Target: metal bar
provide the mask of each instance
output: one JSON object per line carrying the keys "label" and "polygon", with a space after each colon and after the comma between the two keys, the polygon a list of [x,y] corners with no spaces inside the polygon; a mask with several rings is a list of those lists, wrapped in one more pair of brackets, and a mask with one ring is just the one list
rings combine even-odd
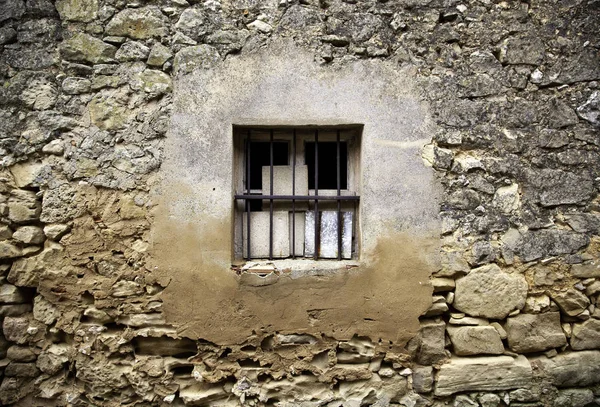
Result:
{"label": "metal bar", "polygon": [[[248,129],[246,149],[246,166],[247,164],[246,173],[247,193],[250,193],[251,188],[250,173],[251,175],[250,166],[251,144],[251,131],[252,130]],[[246,200],[247,222],[247,258],[251,260],[251,213],[250,202]]]}
{"label": "metal bar", "polygon": [[[315,198],[315,224],[314,231],[315,229],[314,248],[314,259],[317,260],[318,258],[320,241],[319,240],[319,219],[318,202],[318,198]],[[318,128],[315,132],[315,185],[315,197],[318,197],[318,164],[319,160],[318,153]]]}
{"label": "metal bar", "polygon": [[315,200],[323,201],[327,200],[334,201],[340,200],[341,201],[359,201],[361,196],[351,195],[338,196],[334,195],[319,195],[321,196],[313,195],[264,195],[236,194],[233,199],[240,200],[255,200],[259,199],[262,200],[266,199],[279,200],[286,200],[309,201],[317,201]]}
{"label": "metal bar", "polygon": [[[341,206],[341,202],[338,198],[337,203],[337,232],[338,260],[342,260],[342,221]],[[340,151],[340,131],[338,128],[336,136],[336,145],[337,149],[336,154],[337,178],[337,196],[340,196],[341,190],[341,171],[340,169],[341,165],[340,160],[341,156]]]}
{"label": "metal bar", "polygon": [[[293,159],[292,172],[292,196],[296,195],[295,194],[295,178],[296,156],[296,129],[293,129],[293,141],[292,145],[293,151],[292,155]],[[295,198],[292,201],[292,258],[295,259],[295,230],[296,232],[295,223]]]}
{"label": "metal bar", "polygon": [[[273,258],[273,199],[270,199],[270,223],[269,228],[270,226],[269,235],[269,259],[272,260]],[[271,128],[270,135],[270,195],[273,196],[273,159],[274,161],[273,152],[273,131]]]}

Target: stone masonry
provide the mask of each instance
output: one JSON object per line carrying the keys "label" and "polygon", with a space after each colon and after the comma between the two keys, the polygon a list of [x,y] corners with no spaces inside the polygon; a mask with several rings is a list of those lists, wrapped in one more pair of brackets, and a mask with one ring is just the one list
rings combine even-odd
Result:
{"label": "stone masonry", "polygon": [[[592,0],[150,0],[0,0],[0,361],[0,406],[22,406],[460,406],[582,407],[600,404],[600,2]],[[209,332],[192,337],[166,313],[163,293],[177,277],[165,278],[154,265],[155,217],[160,205],[162,168],[172,117],[178,85],[195,72],[211,72],[226,63],[260,52],[283,40],[313,56],[315,67],[343,67],[358,61],[387,64],[412,75],[420,103],[432,118],[427,144],[419,154],[443,191],[439,206],[441,262],[427,284],[433,293],[418,322],[419,332],[406,343],[391,343],[374,334],[344,337],[319,331],[283,332],[259,326],[244,340],[229,344],[208,341]],[[315,308],[309,315],[309,325],[328,310]],[[227,322],[215,315],[213,331]],[[339,325],[352,325],[352,315],[346,315]]]}

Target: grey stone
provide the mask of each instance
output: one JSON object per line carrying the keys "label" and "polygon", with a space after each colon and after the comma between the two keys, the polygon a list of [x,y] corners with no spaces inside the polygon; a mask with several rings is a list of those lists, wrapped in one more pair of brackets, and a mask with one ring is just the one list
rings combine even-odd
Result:
{"label": "grey stone", "polygon": [[435,396],[447,396],[457,392],[474,391],[493,391],[513,389],[529,385],[532,379],[532,369],[530,364],[524,356],[519,356],[515,358],[508,356],[491,356],[487,357],[475,357],[467,358],[453,357],[449,362],[441,366],[438,374],[434,392]]}
{"label": "grey stone", "polygon": [[148,69],[138,74],[131,82],[132,89],[141,90],[152,95],[157,96],[172,91],[172,82],[170,76],[161,71],[155,70]]}
{"label": "grey stone", "polygon": [[65,234],[69,231],[70,228],[69,225],[61,224],[48,224],[50,225],[45,225],[43,230],[48,239],[54,240],[58,240],[59,239]]}
{"label": "grey stone", "polygon": [[418,393],[430,393],[433,389],[433,370],[431,366],[418,366],[413,368],[413,389]]}
{"label": "grey stone", "polygon": [[555,64],[547,70],[542,81],[543,86],[554,83],[557,84],[570,84],[579,82],[600,80],[600,58],[595,50],[589,48],[583,50],[568,57],[559,58]]}
{"label": "grey stone", "polygon": [[65,41],[63,41],[60,48],[61,54],[65,59],[77,62],[90,63],[96,64],[109,62],[113,61],[117,48],[112,45],[103,42],[103,41],[85,33],[77,33]]}
{"label": "grey stone", "polygon": [[442,321],[436,321],[428,320],[421,323],[421,328],[417,336],[409,341],[407,348],[414,356],[416,361],[423,365],[430,365],[441,361],[447,358],[447,355],[445,351],[445,323]]}
{"label": "grey stone", "polygon": [[448,327],[447,330],[451,340],[455,354],[459,356],[466,356],[484,354],[491,354],[498,355],[504,353],[504,347],[501,339],[497,331],[493,327],[489,326],[474,326]]}
{"label": "grey stone", "polygon": [[528,174],[529,187],[537,194],[540,203],[544,206],[552,206],[570,204],[576,204],[589,199],[592,195],[594,191],[592,179],[588,175],[584,174],[579,175],[575,173],[552,169],[544,169],[539,172]]}
{"label": "grey stone", "polygon": [[36,220],[40,217],[41,206],[34,191],[18,190],[13,190],[8,201],[8,216],[11,221],[17,223],[25,223]]}
{"label": "grey stone", "polygon": [[540,37],[521,36],[517,37],[510,37],[503,42],[500,48],[500,62],[507,64],[519,64],[538,65],[543,61],[545,52],[544,45]]}
{"label": "grey stone", "polygon": [[0,45],[2,45],[15,41],[17,37],[17,32],[11,27],[4,27],[0,28]]}
{"label": "grey stone", "polygon": [[13,361],[22,362],[31,362],[36,360],[37,356],[35,352],[30,347],[26,346],[21,346],[15,345],[8,348],[7,353],[7,358]]}
{"label": "grey stone", "polygon": [[182,49],[175,55],[174,62],[174,72],[177,74],[185,74],[190,72],[197,68],[208,69],[217,64],[220,59],[220,56],[218,52],[214,47],[207,45],[199,45],[197,46],[187,47]]}
{"label": "grey stone", "polygon": [[549,378],[552,384],[558,387],[582,387],[600,383],[600,351],[579,351],[562,353],[552,358],[541,356],[531,359],[531,363],[540,369],[541,373]]}
{"label": "grey stone", "polygon": [[480,199],[479,194],[471,189],[465,189],[461,189],[450,194],[447,199],[447,206],[452,209],[456,209],[467,210],[476,208],[480,203]]}
{"label": "grey stone", "polygon": [[150,53],[150,49],[143,44],[137,41],[128,41],[123,44],[117,51],[115,55],[115,59],[121,62],[146,60]]}
{"label": "grey stone", "polygon": [[70,94],[72,95],[77,94],[88,93],[91,88],[91,81],[85,78],[71,77],[67,77],[62,83],[62,89],[65,94]]}
{"label": "grey stone", "polygon": [[27,301],[27,297],[21,289],[11,284],[3,283],[0,287],[0,304],[15,304],[23,303]]}
{"label": "grey stone", "polygon": [[558,99],[553,99],[549,105],[548,119],[548,123],[551,128],[562,128],[574,125],[578,123],[579,119],[576,114],[574,110],[563,101]]}
{"label": "grey stone", "polygon": [[270,33],[273,29],[271,25],[263,21],[259,20],[256,20],[246,25],[248,29],[255,29],[263,33]]}
{"label": "grey stone", "polygon": [[550,294],[552,298],[557,304],[563,313],[569,316],[575,316],[585,311],[590,304],[590,302],[586,295],[582,293],[578,290],[570,287],[568,290],[559,292],[553,292]]}
{"label": "grey stone", "polygon": [[28,318],[24,317],[14,317],[8,316],[4,318],[2,327],[4,336],[10,341],[19,344],[23,344],[27,342],[29,335],[27,331],[29,327],[29,322]]}
{"label": "grey stone", "polygon": [[466,276],[456,280],[455,300],[453,304],[456,309],[472,316],[478,316],[495,319],[504,319],[512,310],[524,308],[528,287],[525,278],[519,274],[509,274],[503,271],[495,263],[474,269]]}
{"label": "grey stone", "polygon": [[492,205],[501,212],[505,214],[508,214],[516,210],[520,207],[520,197],[518,189],[518,184],[514,183],[509,186],[503,187],[497,189],[493,198]]}
{"label": "grey stone", "polygon": [[553,348],[561,347],[567,344],[565,335],[561,327],[560,320],[560,315],[557,311],[538,314],[521,314],[507,319],[505,326],[509,348],[513,351],[519,353],[538,352]]}
{"label": "grey stone", "polygon": [[209,22],[205,11],[194,8],[186,8],[181,14],[177,22],[174,26],[175,30],[176,30],[196,41],[207,32]]}
{"label": "grey stone", "polygon": [[588,245],[590,239],[585,235],[566,230],[558,229],[543,229],[541,230],[531,230],[522,234],[516,246],[515,251],[524,261],[530,261],[535,260],[549,256],[561,255],[574,253],[580,249]]}
{"label": "grey stone", "polygon": [[478,398],[479,404],[480,402],[481,407],[499,407],[501,404],[501,398],[497,395],[493,393],[487,393],[479,396]]}
{"label": "grey stone", "polygon": [[552,403],[552,407],[584,407],[589,405],[594,402],[595,397],[593,391],[590,389],[567,389],[559,391],[557,396]]}
{"label": "grey stone", "polygon": [[575,231],[581,233],[588,233],[597,235],[600,234],[600,215],[592,213],[576,213],[574,214],[568,214],[565,218],[569,226]]}
{"label": "grey stone", "polygon": [[600,124],[600,92],[594,91],[585,103],[577,108],[577,114],[583,119],[589,122],[594,125],[599,126]]}
{"label": "grey stone", "polygon": [[13,233],[11,229],[8,226],[4,225],[0,225],[0,240],[7,240],[11,238]]}
{"label": "grey stone", "polygon": [[571,266],[570,273],[573,277],[582,278],[600,278],[600,262],[593,260],[594,261],[587,262],[580,264],[574,264]]}
{"label": "grey stone", "polygon": [[600,349],[600,320],[594,319],[593,318],[581,323],[577,323],[573,324],[572,333],[570,341],[571,348],[575,350],[596,349]]}
{"label": "grey stone", "polygon": [[0,0],[0,23],[4,21],[9,19],[13,19],[17,20],[24,14],[26,10],[25,6],[25,2],[21,0]]}
{"label": "grey stone", "polygon": [[0,317],[11,316],[21,316],[32,311],[32,306],[29,302],[24,304],[23,304],[0,305]]}
{"label": "grey stone", "polygon": [[147,60],[147,64],[151,66],[156,66],[160,67],[164,65],[164,63],[168,61],[173,55],[169,49],[165,46],[157,42],[151,49]]}
{"label": "grey stone", "polygon": [[56,3],[56,8],[62,20],[88,22],[95,20],[98,13],[98,0],[58,0]]}
{"label": "grey stone", "polygon": [[115,36],[126,36],[135,39],[144,39],[154,37],[161,37],[168,34],[167,20],[158,7],[152,6],[138,8],[128,8],[121,11],[112,18],[105,28],[105,34]]}
{"label": "grey stone", "polygon": [[0,241],[0,260],[16,258],[16,257],[20,257],[22,254],[22,250],[17,246],[13,244],[6,241]]}
{"label": "grey stone", "polygon": [[34,226],[22,226],[17,229],[13,234],[13,239],[14,239],[26,244],[40,244],[44,242],[45,238],[43,231],[40,227]]}
{"label": "grey stone", "polygon": [[83,209],[77,198],[77,190],[69,184],[61,184],[44,192],[40,217],[41,221],[45,223],[61,223],[66,222],[78,216],[83,213]]}
{"label": "grey stone", "polygon": [[8,377],[28,377],[30,378],[37,377],[40,373],[35,364],[36,363],[28,363],[11,362],[4,370],[4,375]]}

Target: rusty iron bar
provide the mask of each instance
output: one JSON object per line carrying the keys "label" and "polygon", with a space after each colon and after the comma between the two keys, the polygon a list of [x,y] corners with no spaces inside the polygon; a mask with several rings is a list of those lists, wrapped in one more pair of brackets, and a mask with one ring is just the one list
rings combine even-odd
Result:
{"label": "rusty iron bar", "polygon": [[[292,156],[293,160],[292,171],[292,196],[295,196],[295,178],[296,156],[296,129],[293,129],[293,141],[292,145],[293,151]],[[292,199],[292,257],[294,260],[296,256],[295,253],[295,233],[296,229],[295,220],[295,199]]]}
{"label": "rusty iron bar", "polygon": [[[246,146],[246,178],[247,194],[250,194],[251,189],[250,176],[251,171],[250,169],[251,139],[251,131],[249,128],[248,130]],[[247,258],[251,260],[251,213],[250,202],[246,200],[247,224]]]}
{"label": "rusty iron bar", "polygon": [[318,259],[320,241],[319,240],[319,222],[318,199],[318,165],[319,161],[318,152],[318,128],[315,132],[315,175],[314,173],[315,179],[315,223],[314,227],[315,231],[314,244],[314,253],[313,257],[315,261]]}
{"label": "rusty iron bar", "polygon": [[[338,260],[342,260],[342,223],[341,204],[341,200],[337,198],[337,232]],[[337,180],[337,196],[340,196],[341,192],[341,176],[340,149],[340,131],[338,128],[336,136],[336,145],[337,149],[336,154]]]}
{"label": "rusty iron bar", "polygon": [[[269,229],[270,227],[269,234],[269,259],[272,260],[273,258],[273,199],[270,199],[270,220]],[[270,135],[270,195],[273,196],[273,162],[274,158],[273,153],[273,131],[271,128]]]}

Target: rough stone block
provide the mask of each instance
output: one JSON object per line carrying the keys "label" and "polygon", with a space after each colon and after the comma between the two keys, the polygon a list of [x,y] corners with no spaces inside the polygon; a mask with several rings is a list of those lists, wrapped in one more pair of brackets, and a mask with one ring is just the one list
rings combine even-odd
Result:
{"label": "rough stone block", "polygon": [[535,357],[530,359],[531,363],[539,368],[541,373],[550,379],[553,385],[560,387],[582,387],[600,383],[600,351],[590,351],[586,351],[563,353],[551,358],[544,356]]}
{"label": "rough stone block", "polygon": [[570,341],[571,348],[575,350],[596,349],[600,349],[600,320],[594,319],[590,319],[581,323],[573,324],[571,340]]}
{"label": "rough stone block", "polygon": [[560,325],[560,314],[557,312],[548,312],[540,314],[521,314],[508,319],[505,328],[507,333],[508,343],[511,350],[519,353],[536,352],[543,351],[548,349],[560,347],[566,344],[566,337]]}
{"label": "rough stone block", "polygon": [[528,286],[524,277],[516,273],[511,274],[504,272],[495,263],[474,269],[468,275],[457,280],[454,303],[455,308],[472,316],[479,316],[494,319],[504,319],[512,310],[524,308]]}
{"label": "rough stone block", "polygon": [[26,302],[27,298],[23,291],[17,287],[13,285],[4,283],[0,287],[0,304],[17,304]]}
{"label": "rough stone block", "polygon": [[421,366],[413,368],[413,388],[416,392],[421,393],[430,393],[433,389],[433,370],[431,366]]}
{"label": "rough stone block", "polygon": [[447,363],[441,366],[438,375],[434,393],[437,396],[447,396],[457,392],[474,391],[492,391],[513,389],[529,385],[532,379],[532,371],[530,363],[523,355],[515,358],[508,356],[494,356],[492,357],[480,357],[468,358],[454,357]]}
{"label": "rough stone block", "polygon": [[448,327],[447,331],[450,337],[455,354],[461,356],[484,354],[490,354],[499,355],[504,352],[504,347],[499,334],[493,327],[489,326],[474,326],[452,327]]}
{"label": "rough stone block", "polygon": [[586,295],[574,288],[571,288],[567,290],[562,292],[551,293],[551,297],[557,304],[563,313],[569,316],[575,316],[585,311],[590,304],[590,302]]}
{"label": "rough stone block", "polygon": [[430,365],[441,361],[447,358],[447,355],[445,349],[445,330],[446,324],[442,321],[429,320],[421,323],[421,327],[418,335],[409,342],[407,346],[409,350],[414,356],[417,362],[423,365]]}

